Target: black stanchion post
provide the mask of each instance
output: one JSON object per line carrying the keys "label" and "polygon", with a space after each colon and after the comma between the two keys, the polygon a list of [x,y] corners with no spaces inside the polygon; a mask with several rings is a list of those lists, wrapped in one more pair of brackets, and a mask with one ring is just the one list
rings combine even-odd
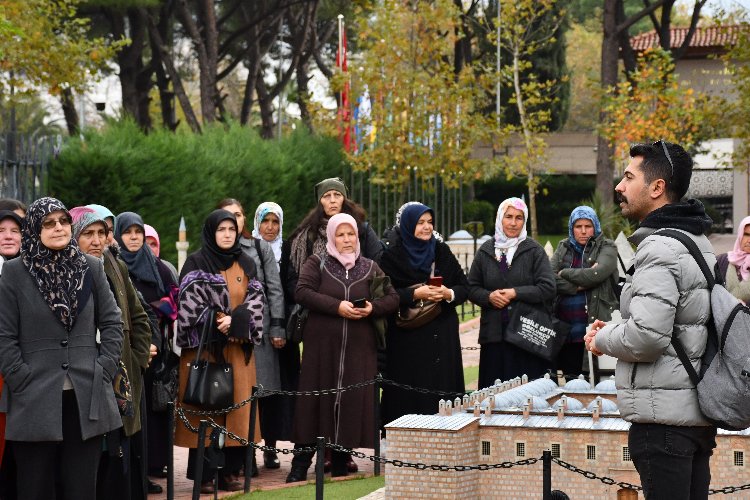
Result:
{"label": "black stanchion post", "polygon": [[252,473],[252,464],[255,453],[254,440],[255,436],[254,433],[256,421],[258,400],[255,397],[257,393],[257,386],[253,386],[251,394],[252,395],[250,416],[248,438],[249,443],[246,450],[245,461],[245,469],[244,492],[248,493],[250,489]]}
{"label": "black stanchion post", "polygon": [[325,437],[317,437],[317,446],[315,474],[316,476],[316,500],[324,500],[324,473],[325,451]]}
{"label": "black stanchion post", "polygon": [[[374,455],[378,458],[380,457],[380,385],[379,379],[377,376],[373,385],[374,389]],[[380,476],[380,461],[376,459],[373,466],[374,476]]]}
{"label": "black stanchion post", "polygon": [[167,454],[167,500],[174,500],[174,444],[175,422],[175,403],[171,401],[167,403],[168,421],[168,431]]}
{"label": "black stanchion post", "polygon": [[199,500],[200,496],[200,491],[203,478],[202,476],[205,453],[205,448],[206,430],[208,426],[208,422],[205,420],[201,420],[198,429],[198,438],[196,456],[196,463],[192,497],[193,500]]}
{"label": "black stanchion post", "polygon": [[550,450],[544,450],[542,460],[543,458],[543,500],[552,500],[551,491],[552,486],[551,475],[551,470],[552,456]]}

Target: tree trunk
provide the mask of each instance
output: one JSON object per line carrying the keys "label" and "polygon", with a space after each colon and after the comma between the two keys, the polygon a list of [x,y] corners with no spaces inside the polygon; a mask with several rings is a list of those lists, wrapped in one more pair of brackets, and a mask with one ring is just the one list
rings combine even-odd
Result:
{"label": "tree trunk", "polygon": [[80,124],[78,115],[75,104],[75,99],[70,88],[64,88],[60,96],[60,99],[68,132],[71,137],[79,135]]}
{"label": "tree trunk", "polygon": [[[618,0],[604,0],[603,23],[603,38],[601,56],[601,87],[606,92],[613,91],[618,79],[618,59],[617,18]],[[604,204],[608,205],[613,203],[614,153],[614,147],[601,135],[597,136],[596,183],[596,188],[599,193]],[[599,124],[607,123],[608,119],[606,112],[600,109]]]}
{"label": "tree trunk", "polygon": [[[164,68],[164,62],[161,57],[161,53],[153,39],[150,38],[150,44],[152,56],[152,64],[156,78],[156,85],[159,91],[160,101],[160,107],[162,119],[162,126],[172,131],[175,131],[179,123],[176,117],[176,112],[175,93],[170,87],[170,79]],[[171,45],[170,26],[170,13],[167,6],[163,6],[160,12],[160,18],[157,29],[160,35],[161,39]]]}
{"label": "tree trunk", "polygon": [[177,71],[170,54],[165,46],[154,20],[150,15],[146,14],[148,21],[149,34],[153,42],[156,46],[167,73],[172,81],[175,94],[179,101],[185,115],[186,120],[192,131],[196,133],[201,133],[201,127],[194,112],[192,105],[182,84],[181,76]]}
{"label": "tree trunk", "polygon": [[298,95],[297,100],[300,110],[300,116],[302,121],[309,130],[313,131],[312,119],[307,105],[307,101],[309,98],[309,92],[308,83],[310,78],[307,72],[306,63],[299,63],[296,72],[297,88],[297,93]]}
{"label": "tree trunk", "polygon": [[270,139],[274,137],[274,125],[272,99],[269,95],[262,77],[256,80],[256,90],[261,116],[261,136],[266,139]]}

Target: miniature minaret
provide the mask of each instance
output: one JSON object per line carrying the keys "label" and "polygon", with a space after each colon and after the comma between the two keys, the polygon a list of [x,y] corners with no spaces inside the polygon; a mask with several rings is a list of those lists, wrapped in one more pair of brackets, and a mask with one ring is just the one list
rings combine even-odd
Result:
{"label": "miniature minaret", "polygon": [[178,253],[178,264],[177,269],[179,274],[186,260],[187,256],[187,251],[189,247],[189,243],[186,238],[186,226],[185,222],[184,217],[181,217],[179,226],[179,230],[178,241],[176,242],[176,246]]}

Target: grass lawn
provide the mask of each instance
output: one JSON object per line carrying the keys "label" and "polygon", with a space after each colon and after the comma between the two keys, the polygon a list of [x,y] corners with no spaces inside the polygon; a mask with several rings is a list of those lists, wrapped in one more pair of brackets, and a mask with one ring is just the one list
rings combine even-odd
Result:
{"label": "grass lawn", "polygon": [[[386,478],[382,475],[378,477],[359,478],[341,481],[332,481],[326,479],[324,487],[324,495],[327,500],[345,500],[356,499],[366,495],[380,488],[384,487]],[[260,490],[245,494],[229,497],[238,500],[253,499],[262,499],[267,500],[280,499],[310,499],[315,497],[315,482],[301,486],[266,491]]]}
{"label": "grass lawn", "polygon": [[556,249],[560,241],[568,237],[568,234],[561,234],[559,235],[539,235],[537,242],[541,245],[544,246],[548,240],[552,244],[553,250]]}
{"label": "grass lawn", "polygon": [[479,366],[471,366],[469,367],[464,367],[464,383],[467,388],[471,387],[475,387],[478,380],[478,374]]}

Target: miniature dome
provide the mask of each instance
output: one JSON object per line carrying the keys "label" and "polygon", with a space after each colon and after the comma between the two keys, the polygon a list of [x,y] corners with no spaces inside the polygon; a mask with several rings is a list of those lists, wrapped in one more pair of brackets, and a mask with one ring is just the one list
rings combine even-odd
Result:
{"label": "miniature dome", "polygon": [[593,412],[593,411],[597,404],[597,401],[600,400],[602,405],[601,409],[601,413],[616,413],[620,410],[615,402],[605,398],[600,398],[598,397],[590,402],[586,409]]}
{"label": "miniature dome", "polygon": [[[583,404],[578,400],[574,398],[567,397],[567,411],[579,411],[584,408]],[[561,398],[552,405],[552,409],[556,410],[561,407],[563,403],[563,399]]]}
{"label": "miniature dome", "polygon": [[596,386],[596,391],[600,392],[615,393],[616,391],[616,387],[615,383],[614,376],[606,379],[599,382]]}
{"label": "miniature dome", "polygon": [[590,391],[591,387],[590,382],[586,381],[582,374],[576,379],[570,380],[564,385],[563,389],[567,391],[579,391],[577,392],[586,391]]}

